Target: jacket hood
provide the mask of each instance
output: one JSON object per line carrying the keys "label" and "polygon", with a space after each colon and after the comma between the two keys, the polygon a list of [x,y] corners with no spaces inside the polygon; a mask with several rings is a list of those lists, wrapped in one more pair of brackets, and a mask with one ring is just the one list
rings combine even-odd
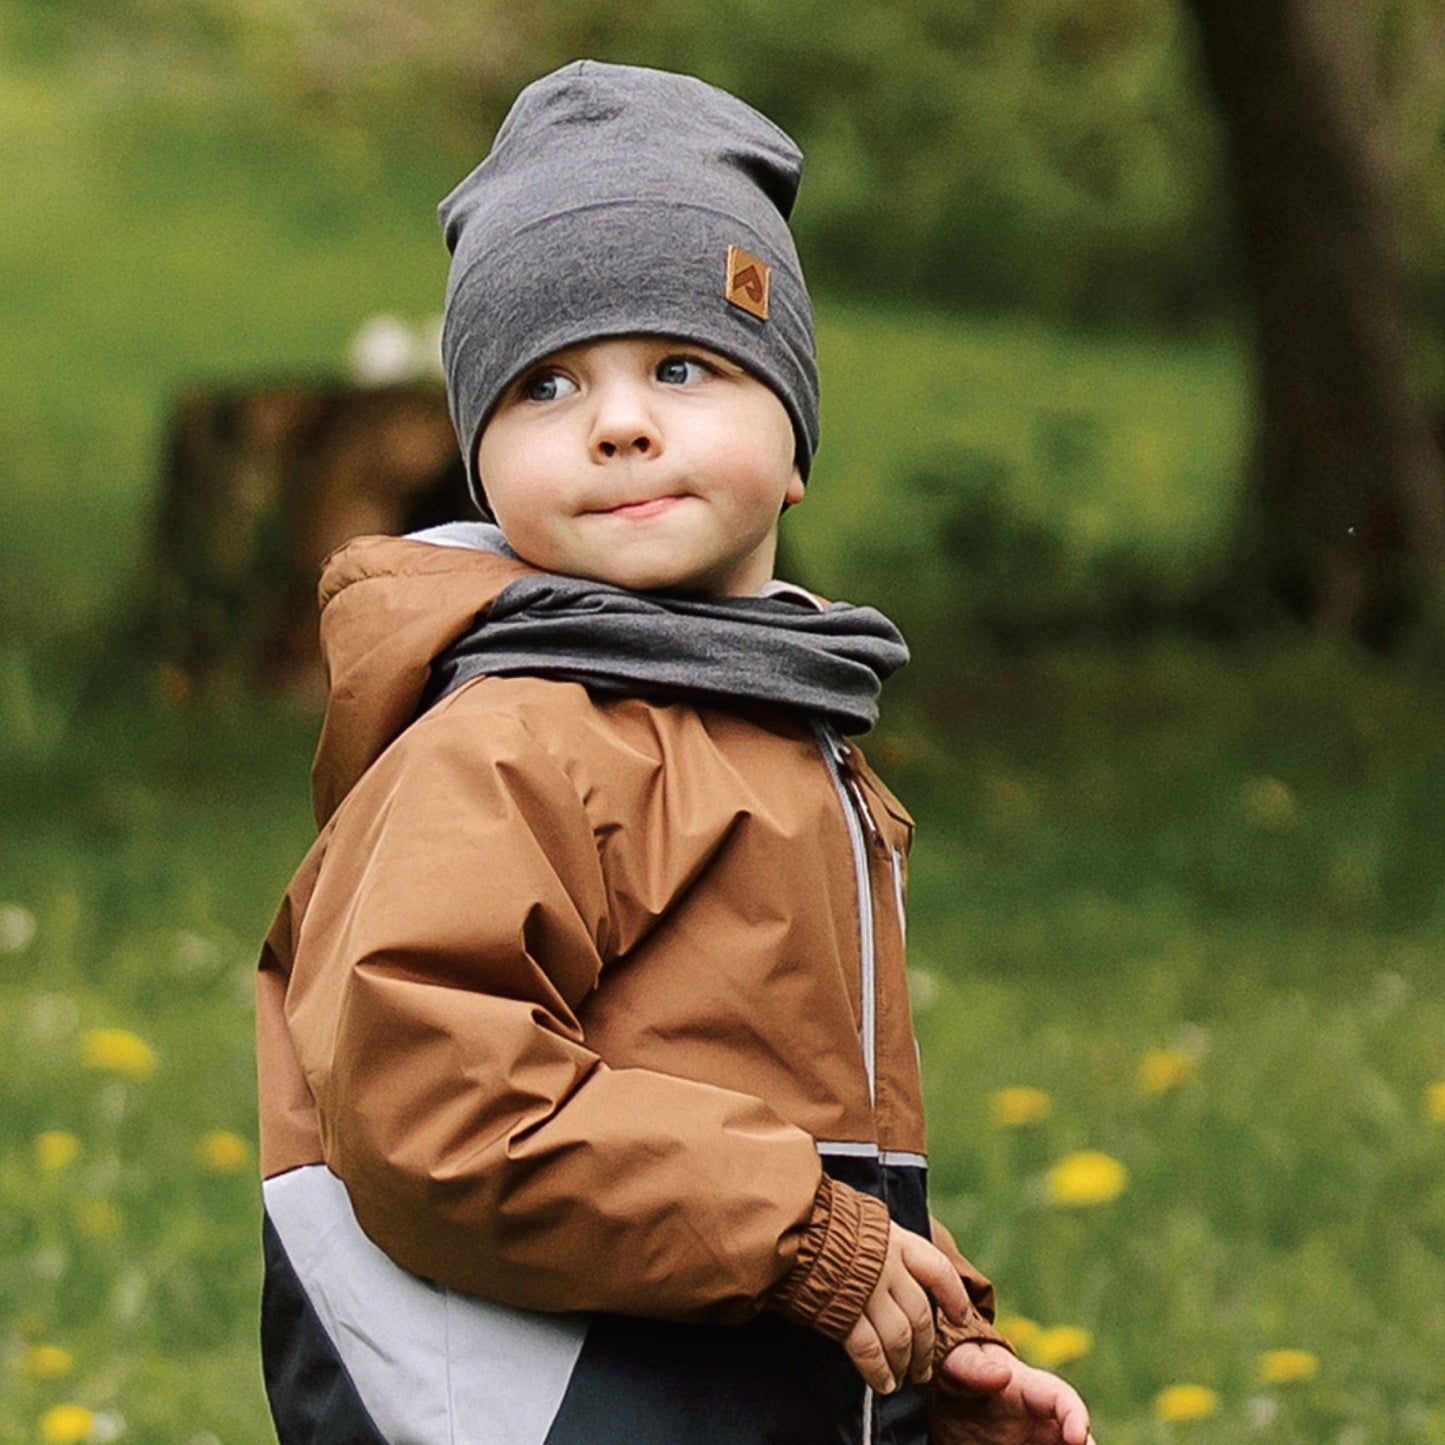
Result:
{"label": "jacket hood", "polygon": [[415,717],[430,678],[431,662],[469,628],[507,584],[535,570],[513,558],[470,547],[377,536],[352,540],[326,558],[319,589],[321,646],[328,677],[328,703],[312,772],[313,810],[319,827],[324,824],[367,768]]}

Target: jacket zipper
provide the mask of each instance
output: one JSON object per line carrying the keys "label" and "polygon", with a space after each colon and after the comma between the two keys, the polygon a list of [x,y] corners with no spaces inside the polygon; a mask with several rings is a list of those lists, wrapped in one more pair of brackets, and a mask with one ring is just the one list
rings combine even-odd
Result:
{"label": "jacket zipper", "polygon": [[847,746],[827,725],[817,724],[818,741],[843,807],[854,865],[859,910],[862,1046],[871,1107],[876,1104],[876,970],[872,890],[863,818],[876,836],[877,828],[864,800],[846,768]]}
{"label": "jacket zipper", "polygon": [[[854,864],[859,913],[862,1047],[871,1108],[876,1106],[876,990],[875,923],[866,831],[882,848],[883,838],[856,777],[848,765],[851,749],[832,728],[820,723],[815,728],[818,742],[842,805]],[[865,1384],[862,1406],[861,1445],[872,1445],[875,1429],[875,1392]],[[903,926],[901,858],[896,848],[889,849],[900,930]]]}

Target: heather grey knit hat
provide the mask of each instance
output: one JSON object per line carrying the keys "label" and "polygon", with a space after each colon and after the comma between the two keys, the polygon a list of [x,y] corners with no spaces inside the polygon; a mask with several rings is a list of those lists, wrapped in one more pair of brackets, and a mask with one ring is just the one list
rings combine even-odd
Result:
{"label": "heather grey knit hat", "polygon": [[798,464],[805,478],[818,440],[818,388],[812,310],[787,222],[801,174],[802,154],[785,133],[742,101],[691,76],[585,60],[575,62],[529,85],[515,101],[486,158],[441,204],[438,211],[452,259],[446,294],[442,349],[450,406],[473,494],[483,502],[475,461],[479,432],[507,385],[528,367],[562,348],[593,339],[633,334],[674,335],[718,351],[766,382],[788,408],[796,435]]}

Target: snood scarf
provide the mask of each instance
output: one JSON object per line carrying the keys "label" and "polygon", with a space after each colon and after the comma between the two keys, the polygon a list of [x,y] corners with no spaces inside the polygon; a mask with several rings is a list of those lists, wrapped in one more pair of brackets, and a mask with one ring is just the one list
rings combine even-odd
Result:
{"label": "snood scarf", "polygon": [[[778,704],[824,719],[842,733],[859,734],[876,724],[881,683],[907,660],[907,648],[893,624],[877,609],[836,602],[820,607],[790,591],[749,597],[699,598],[633,591],[591,580],[541,572],[508,584],[476,623],[434,662],[425,708],[474,677],[529,675],[574,682],[605,693],[725,705],[738,702]],[[510,553],[496,527],[470,525],[417,535],[419,539]]]}

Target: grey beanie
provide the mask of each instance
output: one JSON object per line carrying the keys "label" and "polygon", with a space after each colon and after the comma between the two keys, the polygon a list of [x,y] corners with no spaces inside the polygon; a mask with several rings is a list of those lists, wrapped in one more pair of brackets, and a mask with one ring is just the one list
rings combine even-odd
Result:
{"label": "grey beanie", "polygon": [[806,478],[818,438],[818,387],[812,310],[787,221],[801,175],[802,154],[787,134],[740,100],[691,76],[584,60],[555,71],[521,91],[483,162],[440,204],[439,215],[451,257],[441,350],[451,410],[473,495],[485,506],[476,466],[476,443],[488,416],[509,383],[545,356],[583,341],[633,334],[674,335],[729,357],[772,387],[793,419],[799,469]]}

